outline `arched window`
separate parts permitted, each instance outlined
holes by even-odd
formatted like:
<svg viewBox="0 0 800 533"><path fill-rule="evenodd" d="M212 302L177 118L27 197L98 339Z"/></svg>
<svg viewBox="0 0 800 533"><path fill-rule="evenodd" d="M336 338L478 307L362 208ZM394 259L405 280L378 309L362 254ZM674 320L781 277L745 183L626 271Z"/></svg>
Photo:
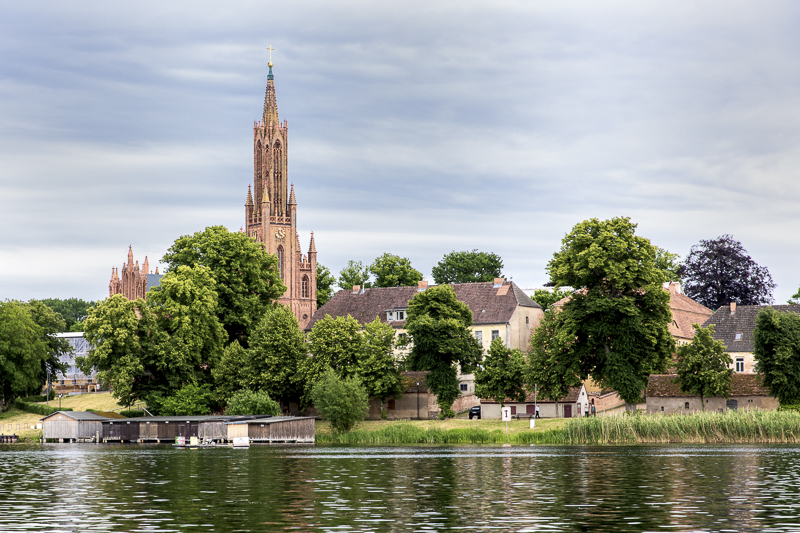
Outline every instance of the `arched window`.
<svg viewBox="0 0 800 533"><path fill-rule="evenodd" d="M256 163L255 192L255 202L257 206L260 206L263 196L262 168L263 164L262 145L260 139L257 144Z"/></svg>
<svg viewBox="0 0 800 533"><path fill-rule="evenodd" d="M283 281L284 277L284 273L283 254L283 248L284 247L280 246L277 248L277 252L276 254L278 259L278 263L280 276Z"/></svg>
<svg viewBox="0 0 800 533"><path fill-rule="evenodd" d="M279 209L281 214L283 212L285 199L283 198L282 173L282 148L280 142L275 142L273 149L273 156L272 160L274 189L270 192L273 196L272 200L274 205Z"/></svg>
<svg viewBox="0 0 800 533"><path fill-rule="evenodd" d="M302 297L304 298L308 298L309 296L309 280L308 276L304 275L301 281L301 287Z"/></svg>

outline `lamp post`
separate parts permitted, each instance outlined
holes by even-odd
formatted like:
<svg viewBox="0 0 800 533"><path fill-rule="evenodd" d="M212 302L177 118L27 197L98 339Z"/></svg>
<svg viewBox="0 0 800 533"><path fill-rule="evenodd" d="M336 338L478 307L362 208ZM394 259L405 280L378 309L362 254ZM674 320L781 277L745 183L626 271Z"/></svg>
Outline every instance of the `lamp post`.
<svg viewBox="0 0 800 533"><path fill-rule="evenodd" d="M416 381L417 391L417 418L419 421L420 417L420 409L419 402L420 388L419 390L420 385L420 381L418 380Z"/></svg>

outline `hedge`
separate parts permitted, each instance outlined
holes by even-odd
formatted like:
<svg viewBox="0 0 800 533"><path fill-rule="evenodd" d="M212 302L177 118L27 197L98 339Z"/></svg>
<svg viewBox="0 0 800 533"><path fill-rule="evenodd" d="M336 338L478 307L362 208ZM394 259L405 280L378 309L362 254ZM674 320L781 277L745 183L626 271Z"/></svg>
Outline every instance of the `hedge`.
<svg viewBox="0 0 800 533"><path fill-rule="evenodd" d="M59 411L72 411L72 408L59 408L27 402L20 398L17 398L14 403L15 407L21 410L28 412L45 416L52 414Z"/></svg>
<svg viewBox="0 0 800 533"><path fill-rule="evenodd" d="M142 417L146 415L146 412L142 410L125 410L118 413L127 418L129 418Z"/></svg>

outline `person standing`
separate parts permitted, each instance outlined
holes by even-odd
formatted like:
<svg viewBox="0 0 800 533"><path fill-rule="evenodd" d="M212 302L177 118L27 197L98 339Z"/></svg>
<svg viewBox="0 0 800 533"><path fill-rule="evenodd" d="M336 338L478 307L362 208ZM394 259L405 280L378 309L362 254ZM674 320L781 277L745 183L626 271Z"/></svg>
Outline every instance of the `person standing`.
<svg viewBox="0 0 800 533"><path fill-rule="evenodd" d="M535 419L539 419L540 418L539 407L537 404L535 407Z"/></svg>
<svg viewBox="0 0 800 533"><path fill-rule="evenodd" d="M594 417L596 417L596 408L594 404L592 404L591 407L591 415Z"/></svg>
<svg viewBox="0 0 800 533"><path fill-rule="evenodd" d="M585 417L589 417L589 403L585 404L585 408L584 413L585 413Z"/></svg>

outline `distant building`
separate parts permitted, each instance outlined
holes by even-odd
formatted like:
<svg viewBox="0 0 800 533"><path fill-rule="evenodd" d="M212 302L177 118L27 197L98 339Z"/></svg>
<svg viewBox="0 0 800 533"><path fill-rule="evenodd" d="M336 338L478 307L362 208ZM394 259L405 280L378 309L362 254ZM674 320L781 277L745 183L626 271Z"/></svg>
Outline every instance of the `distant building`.
<svg viewBox="0 0 800 533"><path fill-rule="evenodd" d="M54 334L56 337L66 339L72 347L74 353L63 355L60 361L68 366L65 373L58 373L52 379L53 390L57 393L92 392L99 390L100 386L97 380L96 372L86 375L76 366L75 357L86 357L90 348L88 341L84 337L83 332L67 332Z"/></svg>
<svg viewBox="0 0 800 533"><path fill-rule="evenodd" d="M134 265L134 259L131 245L129 246L128 259L127 263L123 263L121 273L117 268L112 268L112 273L109 285L109 296L120 294L131 300L135 300L139 298L146 299L146 295L150 288L159 284L162 276L158 272L157 266L154 273L150 273L147 255L140 271L138 260Z"/></svg>
<svg viewBox="0 0 800 533"><path fill-rule="evenodd" d="M743 409L756 409L775 410L780 406L777 399L769 395L769 391L762 385L761 376L757 374L733 374L729 398L717 397L704 399L705 411L721 411ZM673 374L650 375L646 391L647 414L663 413L668 414L686 414L703 410L703 406L699 396L690 395L681 391L677 382L677 376Z"/></svg>
<svg viewBox="0 0 800 533"><path fill-rule="evenodd" d="M735 303L720 307L703 325L706 326L714 324L715 328L714 338L725 343L727 353L733 358L732 367L736 373L754 373L755 362L754 357L754 333L757 315L764 309L773 309L779 312L791 312L800 314L800 305L783 305L767 306L759 305L739 306Z"/></svg>

